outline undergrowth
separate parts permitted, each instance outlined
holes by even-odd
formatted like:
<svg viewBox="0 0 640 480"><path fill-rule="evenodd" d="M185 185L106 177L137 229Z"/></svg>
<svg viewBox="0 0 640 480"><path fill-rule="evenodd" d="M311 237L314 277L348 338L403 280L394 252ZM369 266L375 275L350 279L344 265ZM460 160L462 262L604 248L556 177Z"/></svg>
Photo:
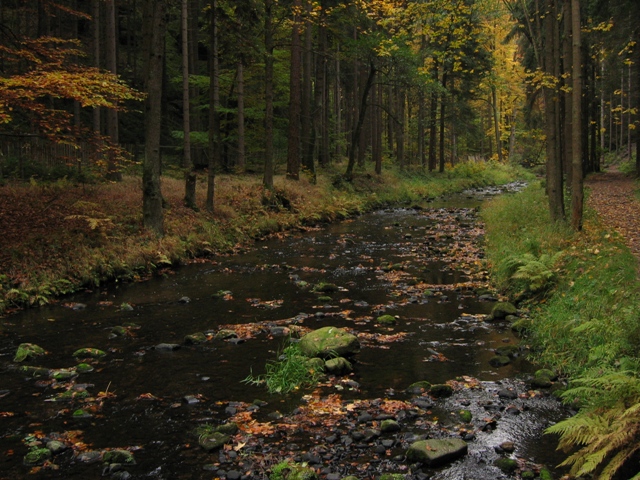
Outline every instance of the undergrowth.
<svg viewBox="0 0 640 480"><path fill-rule="evenodd" d="M231 253L241 250L255 239L322 222L334 221L387 205L416 202L477 186L506 183L522 176L522 171L510 166L491 163L458 164L443 174L385 167L381 175L358 171L351 183L343 181L334 187L332 180L341 173L335 169L321 170L314 185L305 176L295 183L277 175L275 189L279 202L261 202L273 194L265 191L260 177L253 175L219 175L217 181L214 214L207 213L204 203L206 178L199 178L197 190L199 212L183 206L184 186L181 180L168 177L163 178L165 237L158 239L142 228L142 185L139 177L126 176L122 182L86 185L80 185L66 179L51 183L39 181L3 185L0 192L13 220L24 219L24 224L11 224L12 229L20 228L20 233L9 239L6 230L0 241L0 313L17 308L44 304L62 295L84 288L95 288L114 280L137 281L191 258Z"/></svg>
<svg viewBox="0 0 640 480"><path fill-rule="evenodd" d="M527 340L532 346L534 360L552 368L569 378L569 387L562 398L581 407L578 414L555 425L549 431L561 435L560 448L572 453L562 465L571 466L571 474L576 476L591 474L598 479L611 479L640 448L637 441L640 430L640 323L638 319L640 300L636 260L617 235L605 230L591 212L587 212L583 233L574 233L550 221L544 192L540 186L532 186L521 194L503 197L492 202L483 212L487 233L487 258L496 283L503 291L520 300L530 309L531 324Z"/></svg>

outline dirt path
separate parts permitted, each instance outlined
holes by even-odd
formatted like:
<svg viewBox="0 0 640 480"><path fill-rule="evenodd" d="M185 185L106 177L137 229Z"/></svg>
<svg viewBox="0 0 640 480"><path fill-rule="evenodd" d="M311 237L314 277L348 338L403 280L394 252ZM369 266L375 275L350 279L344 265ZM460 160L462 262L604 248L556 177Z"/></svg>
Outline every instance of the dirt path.
<svg viewBox="0 0 640 480"><path fill-rule="evenodd" d="M591 189L588 198L588 206L592 207L599 215L603 223L607 226L614 229L624 236L626 243L636 257L640 259L640 201L635 194L637 187L636 179L626 175L614 169L608 171L592 175L587 178L585 185Z"/></svg>

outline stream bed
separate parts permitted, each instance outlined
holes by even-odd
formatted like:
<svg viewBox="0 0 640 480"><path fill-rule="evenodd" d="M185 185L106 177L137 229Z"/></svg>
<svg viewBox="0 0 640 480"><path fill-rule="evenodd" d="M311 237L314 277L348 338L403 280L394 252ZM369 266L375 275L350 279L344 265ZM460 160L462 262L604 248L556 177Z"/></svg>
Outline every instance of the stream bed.
<svg viewBox="0 0 640 480"><path fill-rule="evenodd" d="M563 459L555 450L557 439L543 434L544 429L568 414L548 391L532 389L529 381L536 368L527 362L523 350L506 366L491 367L496 348L520 343L505 321L487 321L497 299L486 289L487 273L482 271L482 230L477 217L483 198L500 192L496 189L464 193L447 200L379 211L337 223L285 233L260 242L243 254L189 263L145 282L114 285L66 298L57 304L21 312L2 319L0 334L0 479L36 478L128 478L248 480L267 477L272 466L286 459L307 463L328 480L338 480L347 475L372 479L388 472L418 479L484 479L519 478L521 472L552 468ZM311 330L327 326L344 328L358 336L362 349L352 360L354 371L346 376L329 376L316 388L299 390L287 395L270 395L263 386L242 382L249 374L260 375L290 341ZM436 469L407 462L404 455L409 445L420 438L463 438L469 445L465 457ZM241 427L221 449L207 451L199 446L197 427L230 423ZM453 386L453 395L440 399L410 385L420 381ZM25 342L39 345L47 354L21 362L14 361L17 347ZM54 441L58 448L43 462L25 462L25 455ZM501 457L517 459L518 469L509 475L493 465ZM401 430L385 434L378 429L383 419L396 419ZM106 452L127 451L132 456L105 462ZM105 351L103 358L76 352L83 347ZM385 313L396 318L394 325L381 325L376 320ZM79 364L92 371L80 373Z"/></svg>

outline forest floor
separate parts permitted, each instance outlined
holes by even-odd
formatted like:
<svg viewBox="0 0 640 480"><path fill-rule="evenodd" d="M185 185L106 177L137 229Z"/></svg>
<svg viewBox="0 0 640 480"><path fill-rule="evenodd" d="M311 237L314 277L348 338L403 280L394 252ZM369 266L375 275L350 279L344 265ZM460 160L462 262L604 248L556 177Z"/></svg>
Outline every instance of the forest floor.
<svg viewBox="0 0 640 480"><path fill-rule="evenodd" d="M632 176L621 172L615 167L603 172L590 175L585 182L590 191L587 198L587 204L597 212L603 224L607 227L615 230L623 236L627 245L635 256L640 262L640 199L635 195L638 189L637 180Z"/></svg>

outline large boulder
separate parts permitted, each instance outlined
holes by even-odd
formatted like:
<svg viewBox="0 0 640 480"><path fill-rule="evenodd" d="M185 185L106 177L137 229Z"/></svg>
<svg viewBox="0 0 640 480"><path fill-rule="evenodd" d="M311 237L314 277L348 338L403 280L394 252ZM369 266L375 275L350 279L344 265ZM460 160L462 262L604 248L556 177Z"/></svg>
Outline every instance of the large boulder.
<svg viewBox="0 0 640 480"><path fill-rule="evenodd" d="M318 357L322 358L353 355L359 351L360 347L360 343L356 336L351 334L340 328L334 327L326 327L313 331L303 336L299 343L300 350L306 357Z"/></svg>
<svg viewBox="0 0 640 480"><path fill-rule="evenodd" d="M466 442L458 438L448 438L444 439L432 439L417 441L410 446L407 452L407 461L416 462L422 463L430 467L433 467L445 464L465 455L468 448Z"/></svg>

